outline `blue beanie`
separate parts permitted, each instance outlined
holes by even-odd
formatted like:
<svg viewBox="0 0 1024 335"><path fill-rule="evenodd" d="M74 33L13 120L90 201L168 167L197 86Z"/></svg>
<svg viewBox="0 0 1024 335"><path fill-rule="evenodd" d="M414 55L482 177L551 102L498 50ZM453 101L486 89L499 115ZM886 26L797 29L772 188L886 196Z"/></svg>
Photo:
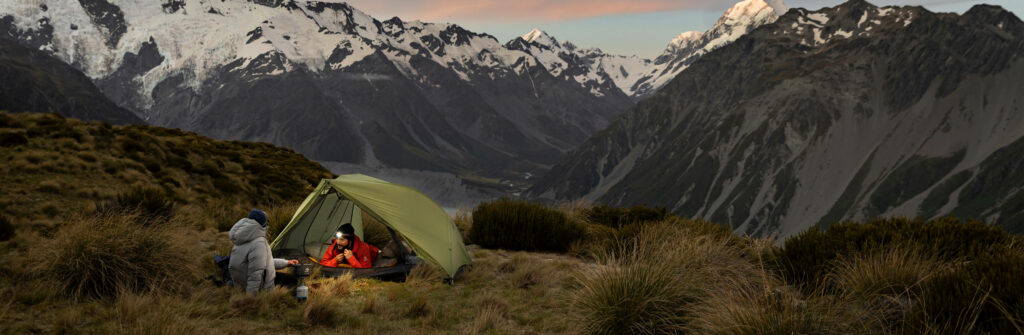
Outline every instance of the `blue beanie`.
<svg viewBox="0 0 1024 335"><path fill-rule="evenodd" d="M265 227L267 224L267 218L266 213L262 211L257 209L254 209L249 213L248 218L257 221L260 225Z"/></svg>

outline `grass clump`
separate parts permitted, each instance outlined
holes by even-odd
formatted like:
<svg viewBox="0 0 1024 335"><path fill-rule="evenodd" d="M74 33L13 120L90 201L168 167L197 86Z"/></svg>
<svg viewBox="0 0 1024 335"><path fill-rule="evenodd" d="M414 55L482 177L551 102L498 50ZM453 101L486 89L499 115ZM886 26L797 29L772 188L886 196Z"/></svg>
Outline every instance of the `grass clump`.
<svg viewBox="0 0 1024 335"><path fill-rule="evenodd" d="M715 291L697 310L690 329L691 334L751 334L878 334L880 330L872 312L849 303L836 296L826 295L800 296L798 292L768 286L734 290Z"/></svg>
<svg viewBox="0 0 1024 335"><path fill-rule="evenodd" d="M835 267L827 277L830 279L830 285L844 294L860 300L869 300L881 297L895 297L915 295L919 293L922 284L949 266L949 264L923 252L919 249L911 247L905 247L854 254L838 261Z"/></svg>
<svg viewBox="0 0 1024 335"><path fill-rule="evenodd" d="M165 191L157 188L147 187L135 187L124 193L118 194L112 210L123 211L133 211L138 212L141 216L143 223L150 223L156 221L164 221L171 217L174 206L174 202Z"/></svg>
<svg viewBox="0 0 1024 335"><path fill-rule="evenodd" d="M517 250L532 250L565 252L576 241L582 237L585 231L583 225L571 219L562 212L537 204L505 198L493 202L483 203L476 207L472 214L473 222L469 236L472 241L484 247Z"/></svg>
<svg viewBox="0 0 1024 335"><path fill-rule="evenodd" d="M50 239L34 247L33 253L39 261L36 273L59 284L63 294L74 299L91 297L100 298L113 297L122 291L136 292L175 287L189 282L197 277L198 269L191 242L179 230L168 227L144 227L137 224L140 217L134 214L108 214L99 216L82 218L69 222Z"/></svg>
<svg viewBox="0 0 1024 335"><path fill-rule="evenodd" d="M599 256L599 265L583 272L578 278L580 289L574 293L573 303L586 332L594 334L619 333L641 333L650 334L683 332L688 329L697 307L708 297L710 292L756 286L761 280L755 265L741 257L741 250L726 240L711 235L695 234L689 227L678 222L663 222L646 226L633 238L620 244L618 248Z"/></svg>

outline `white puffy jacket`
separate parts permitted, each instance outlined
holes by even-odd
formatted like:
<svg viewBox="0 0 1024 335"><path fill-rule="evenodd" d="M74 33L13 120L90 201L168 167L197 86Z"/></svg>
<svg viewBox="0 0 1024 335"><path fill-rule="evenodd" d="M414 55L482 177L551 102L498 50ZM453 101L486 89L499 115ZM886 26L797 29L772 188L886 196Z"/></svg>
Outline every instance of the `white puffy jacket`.
<svg viewBox="0 0 1024 335"><path fill-rule="evenodd" d="M265 236L267 228L262 226L256 221L248 218L244 218L235 223L230 232L230 237L233 244L229 266L230 273L235 285L243 287L248 293L255 294L261 290L273 289L276 270L287 266L287 259L274 259Z"/></svg>

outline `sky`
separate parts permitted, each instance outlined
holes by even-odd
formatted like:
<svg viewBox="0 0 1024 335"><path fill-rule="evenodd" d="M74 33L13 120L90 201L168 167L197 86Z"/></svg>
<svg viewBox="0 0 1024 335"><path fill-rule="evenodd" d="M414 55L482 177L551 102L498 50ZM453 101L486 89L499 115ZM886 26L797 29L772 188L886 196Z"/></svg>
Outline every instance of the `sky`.
<svg viewBox="0 0 1024 335"><path fill-rule="evenodd" d="M569 41L580 47L596 47L610 54L631 55L652 59L661 53L671 39L685 31L705 31L711 27L724 11L740 0L485 0L345 0L358 9L382 20L397 16L406 21L419 20L426 22L452 22L474 32L491 34L503 43L537 28L545 31L560 41ZM877 6L898 5L920 5L934 12L950 12L963 13L973 5L983 3L1001 6L1020 16L1024 11L1024 0L867 0ZM845 0L783 0L788 6L816 9L838 5Z"/></svg>

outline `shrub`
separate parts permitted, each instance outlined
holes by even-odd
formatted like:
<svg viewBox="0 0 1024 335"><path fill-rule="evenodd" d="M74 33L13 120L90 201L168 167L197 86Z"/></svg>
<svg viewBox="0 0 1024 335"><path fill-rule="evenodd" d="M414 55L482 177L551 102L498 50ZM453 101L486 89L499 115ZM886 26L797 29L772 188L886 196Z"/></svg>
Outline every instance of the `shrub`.
<svg viewBox="0 0 1024 335"><path fill-rule="evenodd" d="M36 246L32 252L39 262L35 272L60 284L61 291L70 298L99 297L114 297L122 290L133 292L176 287L196 279L199 269L194 252L194 242L189 240L178 230L168 226L154 227L144 227L134 223L141 219L136 215L109 214L101 216L80 219L69 223L57 232L52 239Z"/></svg>
<svg viewBox="0 0 1024 335"><path fill-rule="evenodd" d="M365 212L362 212L363 234L363 241L372 245L382 248L388 243L392 241L392 236L387 227Z"/></svg>
<svg viewBox="0 0 1024 335"><path fill-rule="evenodd" d="M592 207L583 209L583 214L590 222L615 228L619 228L623 226L640 222L651 222L660 221L668 217L667 210L662 207L650 208L642 206L637 206L630 208L622 208L605 205L598 205Z"/></svg>
<svg viewBox="0 0 1024 335"><path fill-rule="evenodd" d="M174 207L174 203L165 191L159 188L141 187L135 187L128 191L117 195L116 200L112 209L118 211L138 211L142 216L142 223L147 224L164 221L170 218Z"/></svg>
<svg viewBox="0 0 1024 335"><path fill-rule="evenodd" d="M566 251L572 244L583 236L585 232L583 226L577 222L571 220L563 213L537 204L504 198L496 201L480 204L473 212L473 223L470 233L470 239L483 247L521 250Z"/></svg>
<svg viewBox="0 0 1024 335"><path fill-rule="evenodd" d="M945 218L928 221L920 219L894 218L873 219L864 223L848 222L832 225L825 232L814 227L785 241L780 257L780 265L784 268L786 276L796 284L806 287L812 287L821 282L822 276L830 270L836 259L853 254L881 250L895 246L917 247L927 254L934 255L941 260L951 261L962 257L969 259L977 255L986 253L993 246L1006 244L1011 241L1010 235L997 227L977 221L962 222L954 218Z"/></svg>
<svg viewBox="0 0 1024 335"><path fill-rule="evenodd" d="M13 237L15 233L15 229L9 219L4 215L0 215L0 241L5 241L9 240Z"/></svg>

